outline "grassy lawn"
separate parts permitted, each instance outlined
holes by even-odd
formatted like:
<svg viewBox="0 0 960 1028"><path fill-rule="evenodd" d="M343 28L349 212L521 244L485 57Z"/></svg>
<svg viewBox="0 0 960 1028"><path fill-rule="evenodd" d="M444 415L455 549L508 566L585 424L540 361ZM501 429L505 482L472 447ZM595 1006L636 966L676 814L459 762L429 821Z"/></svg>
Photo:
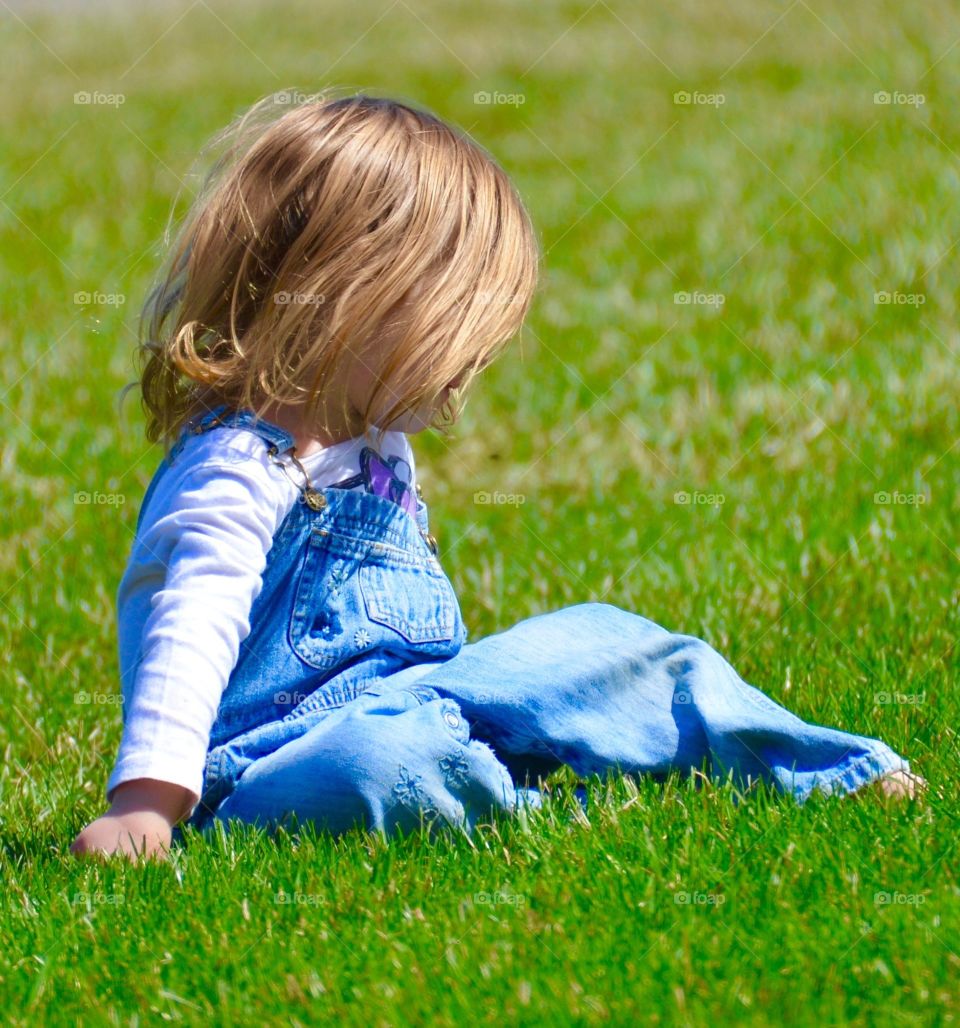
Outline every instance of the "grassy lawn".
<svg viewBox="0 0 960 1028"><path fill-rule="evenodd" d="M956 284L960 267L960 15L950 3L678 3L250 3L198 2L33 11L23 2L0 6L0 253L2 686L0 993L8 1023L321 1023L726 1024L953 1023L960 1004L960 896L957 843L960 351ZM209 136L260 95L333 84L421 102L470 131L511 172L535 219L544 249L544 279L524 336L480 380L452 437L413 437L433 530L474 640L548 609L601 599L710 641L752 683L808 720L884 739L932 782L929 802L900 807L817 796L803 807L763 789L738 802L730 789L623 779L591 782L588 817L579 817L561 772L555 802L528 818L500 819L466 839L327 837L310 829L272 839L245 827L207 841L192 833L173 866L82 865L65 852L76 832L103 809L105 782L120 739L114 596L158 451L145 443L135 394L118 410L117 392L131 379L136 312L157 263L170 210L182 213L197 182L196 152ZM523 502L477 504L477 491L512 493Z"/></svg>

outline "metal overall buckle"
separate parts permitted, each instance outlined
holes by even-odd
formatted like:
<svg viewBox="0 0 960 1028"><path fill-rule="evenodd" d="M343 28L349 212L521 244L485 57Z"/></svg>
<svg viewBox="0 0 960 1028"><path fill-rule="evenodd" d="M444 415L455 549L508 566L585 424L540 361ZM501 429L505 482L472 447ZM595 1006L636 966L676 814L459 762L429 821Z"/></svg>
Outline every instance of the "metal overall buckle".
<svg viewBox="0 0 960 1028"><path fill-rule="evenodd" d="M308 473L296 455L293 446L286 453L303 477L303 483L297 483L290 474L288 466L279 456L280 452L276 444L271 443L267 449L268 456L301 491L305 502L309 508L317 512L327 505L326 497L312 486Z"/></svg>
<svg viewBox="0 0 960 1028"><path fill-rule="evenodd" d="M326 507L327 503L326 497L312 486L308 473L296 455L294 446L289 449L286 454L301 474L303 479L302 483L297 483L290 473L287 464L281 459L279 448L274 444L270 444L267 451L268 456L301 491L305 502L312 510L318 511ZM427 533L417 525L418 529L434 556L438 556L439 549L436 537L431 533ZM415 485L417 496L422 498L422 491L419 481Z"/></svg>
<svg viewBox="0 0 960 1028"><path fill-rule="evenodd" d="M432 533L427 533L417 525L421 535L427 543L435 557L438 556L438 546L436 538ZM415 490L418 498L422 500L422 488L419 481L415 483Z"/></svg>

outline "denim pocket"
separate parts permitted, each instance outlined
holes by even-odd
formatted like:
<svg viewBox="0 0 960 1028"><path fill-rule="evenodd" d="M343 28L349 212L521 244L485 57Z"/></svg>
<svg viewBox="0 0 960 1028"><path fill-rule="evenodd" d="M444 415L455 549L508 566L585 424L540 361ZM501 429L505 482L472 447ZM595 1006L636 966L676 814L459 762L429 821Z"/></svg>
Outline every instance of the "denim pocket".
<svg viewBox="0 0 960 1028"><path fill-rule="evenodd" d="M289 642L295 653L309 666L330 672L381 647L392 651L413 650L417 658L451 655L456 649L457 603L453 587L434 558L384 544L317 529L310 535L289 621Z"/></svg>
<svg viewBox="0 0 960 1028"><path fill-rule="evenodd" d="M426 562L417 564L383 564L366 560L359 568L359 582L368 618L399 633L406 641L415 644L453 640L456 628L456 599L452 587L443 570Z"/></svg>

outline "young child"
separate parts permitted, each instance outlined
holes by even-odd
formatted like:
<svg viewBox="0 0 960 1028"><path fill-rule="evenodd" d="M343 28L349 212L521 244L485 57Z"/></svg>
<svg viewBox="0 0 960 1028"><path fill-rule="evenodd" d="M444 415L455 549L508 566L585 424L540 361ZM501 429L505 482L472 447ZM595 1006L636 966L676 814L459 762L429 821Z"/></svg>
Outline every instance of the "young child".
<svg viewBox="0 0 960 1028"><path fill-rule="evenodd" d="M388 99L325 93L275 115L272 98L260 103L216 139L224 148L172 247L170 259L144 309L141 388L150 438L167 446L141 507L133 549L117 595L124 726L118 757L107 784L108 812L79 832L74 853L165 854L179 820L201 828L233 818L274 827L292 815L338 833L356 825L383 831L432 823L470 827L492 811L540 801L530 782L567 763L583 776L619 770L658 775L704 767L744 785L763 778L802 802L815 788L844 794L876 782L887 795L913 795L924 783L881 741L803 722L748 684L707 644L609 604L584 603L539 615L470 645L455 592L438 559L407 435L456 421L469 383L521 328L536 284L540 250L529 217L503 169L471 139L430 114Z"/></svg>

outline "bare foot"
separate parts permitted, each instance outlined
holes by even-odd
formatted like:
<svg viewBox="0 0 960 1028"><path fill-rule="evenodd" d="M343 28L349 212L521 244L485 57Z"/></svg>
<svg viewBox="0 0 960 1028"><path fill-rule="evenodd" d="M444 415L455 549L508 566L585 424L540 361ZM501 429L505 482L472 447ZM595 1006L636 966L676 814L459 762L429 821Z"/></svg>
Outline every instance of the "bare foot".
<svg viewBox="0 0 960 1028"><path fill-rule="evenodd" d="M858 796L862 794L879 794L888 799L918 798L926 791L928 782L920 776L908 771L899 770L889 772L854 791L853 795Z"/></svg>

